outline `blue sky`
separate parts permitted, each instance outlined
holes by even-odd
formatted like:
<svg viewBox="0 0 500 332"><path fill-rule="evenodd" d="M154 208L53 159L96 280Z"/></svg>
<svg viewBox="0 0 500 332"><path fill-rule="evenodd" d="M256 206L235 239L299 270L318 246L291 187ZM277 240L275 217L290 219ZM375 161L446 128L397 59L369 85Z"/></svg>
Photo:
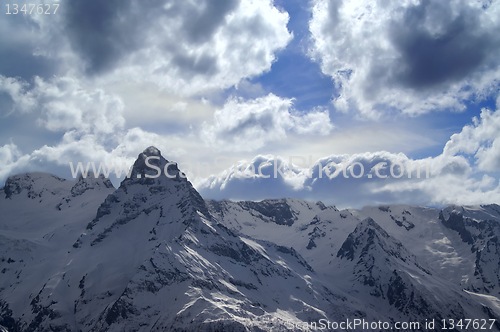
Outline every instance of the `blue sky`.
<svg viewBox="0 0 500 332"><path fill-rule="evenodd" d="M449 204L483 204L499 202L500 140L499 86L500 70L499 45L500 3L491 1L336 1L232 0L160 1L145 3L136 0L102 1L54 1L60 5L56 14L7 14L5 5L0 20L0 182L17 173L40 170L71 179L70 163L132 164L139 153L152 144L161 150L166 159L177 161L204 198L258 200L271 197L298 197L344 207L396 203L442 206ZM355 162L365 168L361 178L309 178L307 159L327 167L342 162L348 172ZM236 177L235 168L251 170L263 162L285 165L290 169L290 156L294 156L295 168L283 178L267 179L257 173L247 178ZM407 178L417 169L406 169L403 178L369 179L383 162L382 173L414 161L430 165L429 179ZM196 163L208 163L212 175L197 173ZM110 177L117 186L120 179Z"/></svg>

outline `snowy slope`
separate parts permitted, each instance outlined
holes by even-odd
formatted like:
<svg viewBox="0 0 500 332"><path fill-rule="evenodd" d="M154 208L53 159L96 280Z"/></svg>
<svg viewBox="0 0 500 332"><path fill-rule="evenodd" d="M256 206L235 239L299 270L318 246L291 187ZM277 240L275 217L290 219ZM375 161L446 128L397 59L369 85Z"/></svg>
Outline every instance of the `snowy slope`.
<svg viewBox="0 0 500 332"><path fill-rule="evenodd" d="M49 174L41 173L29 173L10 177L6 182L6 186L0 190L0 254L1 260L0 273L0 294L1 316L3 320L9 320L10 315L20 315L28 305L33 293L42 286L47 278L60 270L76 233L86 224L104 198L115 190L110 182L102 177L96 178L91 175L85 179L81 177L76 181L68 181Z"/></svg>
<svg viewBox="0 0 500 332"><path fill-rule="evenodd" d="M207 204L212 214L226 226L252 237L269 241L285 246L293 246L308 262L317 272L323 274L329 271L329 265L348 234L354 230L359 220L347 212L341 212L333 206L326 207L322 202L313 203L298 199L287 198L280 200L266 200L259 202L233 202L225 200L219 202L207 199ZM273 204L280 207L272 209Z"/></svg>
<svg viewBox="0 0 500 332"><path fill-rule="evenodd" d="M500 319L499 280L500 252L498 245L500 210L498 205L460 207L450 206L442 210L408 205L366 207L360 210L339 210L332 206L292 198L265 200L260 202L204 201L173 162L167 167L168 175L151 178L158 171L146 166L146 158L153 157L149 162L163 171L168 163L153 146L140 154L132 169L131 177L124 180L116 191L104 177L68 181L45 173L31 173L12 176L0 191L0 324L14 331L274 331L307 330L305 323L319 323L321 319L340 322L357 318L377 322L415 321L422 322L432 319ZM500 323L492 327L499 332Z"/></svg>
<svg viewBox="0 0 500 332"><path fill-rule="evenodd" d="M380 316L350 296L336 289L329 289L306 261L291 247L253 239L218 223L210 214L203 200L174 164L169 168L170 179L163 175L155 179L145 177L156 172L146 166L145 159L152 156L160 158L150 162L163 169L167 162L155 148L147 148L134 165L131 178L123 181L118 189L106 197L85 224L81 223L72 240L61 243L61 249L49 257L58 262L32 280L23 281L23 287L5 285L2 291L3 323L27 331L61 330L74 331L154 331L177 330L181 331L220 330L287 330L287 324L322 320L341 320L361 316L374 319ZM17 279L14 275L8 277L10 284Z"/></svg>
<svg viewBox="0 0 500 332"><path fill-rule="evenodd" d="M439 275L444 278L470 291L499 296L499 279L500 249L497 244L500 228L500 206L496 205L476 206L459 206L451 205L442 210L403 205L396 206L368 207L354 213L360 218L371 217L389 233L404 243L406 247Z"/></svg>
<svg viewBox="0 0 500 332"><path fill-rule="evenodd" d="M399 241L390 235L384 230L371 218L367 218L358 224L356 228L348 237L337 254L337 262L334 274L336 279L343 282L343 289L349 288L361 298L377 307L395 318L419 321L434 319L439 322L445 318L457 321L465 317L481 318L485 319L490 318L485 313L482 305L476 302L476 299L456 286L437 276L432 271L425 268L417 257L413 254Z"/></svg>
<svg viewBox="0 0 500 332"><path fill-rule="evenodd" d="M464 244L467 244L472 256L470 260L474 259L473 272L471 267L467 272L467 279L465 283L467 289L484 294L490 294L498 297L500 294L500 245L499 241L500 233L500 206L494 204L482 206L467 206L461 207L453 206L449 206L441 211L439 218L443 225L457 233Z"/></svg>
<svg viewBox="0 0 500 332"><path fill-rule="evenodd" d="M272 216L259 214L261 206L248 211L246 202L207 201L210 210L226 225L249 235L283 245L290 244L301 254L316 271L330 280L331 284L347 292L362 302L395 319L436 319L447 318L460 319L466 316L487 318L500 316L497 304L483 306L485 297L478 295L492 293L469 282L473 279L480 284L488 277L490 289L498 277L498 254L494 235L476 235L484 240L482 259L485 263L478 277L472 278L478 269L475 265L477 255L472 244L464 242L459 232L442 221L440 209L403 205L368 207L358 210L349 209L340 211L331 206L319 209L315 204L299 200L284 199L280 205L286 203L293 216L286 225L274 223ZM498 210L496 206L484 207L469 207L464 209L473 212L475 218L491 218L487 225L499 225ZM261 202L270 210L269 199ZM447 215L449 207L442 212ZM476 219L476 223L486 223Z"/></svg>

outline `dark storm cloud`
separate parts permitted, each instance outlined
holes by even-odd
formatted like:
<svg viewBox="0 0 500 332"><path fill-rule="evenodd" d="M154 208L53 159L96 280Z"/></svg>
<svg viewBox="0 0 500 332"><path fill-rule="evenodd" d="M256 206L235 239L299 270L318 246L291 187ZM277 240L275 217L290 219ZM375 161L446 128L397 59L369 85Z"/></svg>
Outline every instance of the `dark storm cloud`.
<svg viewBox="0 0 500 332"><path fill-rule="evenodd" d="M137 0L75 0L62 3L56 15L28 15L23 17L33 28L25 27L21 36L4 15L0 17L0 30L9 32L0 36L7 46L1 49L6 59L2 68L9 69L13 63L27 60L26 56L15 56L19 53L37 52L41 59L52 59L58 72L50 71L50 75L39 71L35 73L48 79L53 75L91 76L104 82L129 80L137 82L152 82L175 93L190 94L204 90L226 88L235 85L243 78L255 76L269 69L275 58L275 52L285 47L292 37L287 29L288 15L274 7L271 0L250 1L234 0L213 1L209 0L180 1L174 0L151 0L146 2ZM4 72L5 77L13 77L14 71Z"/></svg>
<svg viewBox="0 0 500 332"><path fill-rule="evenodd" d="M0 42L0 74L9 77L21 77L25 79L29 79L34 75L47 78L57 73L57 62L43 57L32 55L32 49L28 46L21 46L5 45Z"/></svg>
<svg viewBox="0 0 500 332"><path fill-rule="evenodd" d="M208 55L203 55L198 57L188 56L182 54L178 54L173 57L172 62L176 66L183 71L184 75L191 78L197 74L206 75L211 75L216 74L218 70L217 65L217 60L215 57Z"/></svg>
<svg viewBox="0 0 500 332"><path fill-rule="evenodd" d="M407 9L402 20L392 22L389 31L390 38L401 55L400 59L396 64L400 69L396 75L396 80L408 87L418 89L461 80L474 73L483 66L496 67L500 61L494 54L500 46L500 40L495 33L488 31L481 31L480 10L461 6L459 16L453 17L451 5L447 2L441 2L433 4L426 0L419 4ZM432 24L441 25L439 33L433 34L425 27L428 21ZM438 19L439 23L433 21Z"/></svg>
<svg viewBox="0 0 500 332"><path fill-rule="evenodd" d="M341 2L330 0L315 0L313 8L313 16L309 23L312 39L311 58L320 63L322 71L333 78L339 90L332 103L341 112L359 112L363 117L377 119L385 113L398 112L415 115L443 109L459 111L465 109L467 100L486 95L490 89L496 89L500 67L500 59L497 55L500 50L500 18L497 13L500 7L498 1L489 3L472 0L460 0L382 1L362 0Z"/></svg>
<svg viewBox="0 0 500 332"><path fill-rule="evenodd" d="M179 18L183 22L178 43L197 44L209 41L219 26L224 23L224 17L238 6L239 1L233 0L209 1L193 4L188 2L162 1L154 1L142 2L131 0L112 0L108 1L90 0L76 0L67 3L65 7L66 26L68 37L73 48L86 63L86 68L89 74L101 73L112 69L119 64L120 60L144 46L149 35L150 29L163 29L156 24L162 20L171 21L173 26ZM185 49L166 40L159 40L159 45L166 53L173 53L173 59L172 64L191 75L196 74L209 75L217 72L216 58L205 55L194 57L185 54Z"/></svg>
<svg viewBox="0 0 500 332"><path fill-rule="evenodd" d="M38 45L38 37L37 33L39 28L34 22L20 15L2 15L2 20L0 38L0 74L9 77L21 77L25 79L29 79L34 75L47 78L57 73L57 62L48 58L34 55L34 52Z"/></svg>
<svg viewBox="0 0 500 332"><path fill-rule="evenodd" d="M202 43L210 39L215 31L223 22L226 15L238 7L239 0L219 0L215 1L210 1L206 2L202 9L190 10L185 17L183 25L189 40L194 43Z"/></svg>
<svg viewBox="0 0 500 332"><path fill-rule="evenodd" d="M68 37L72 46L80 55L87 65L88 72L93 73L103 72L117 64L121 57L138 46L137 29L138 29L137 22L130 17L131 1L127 0L111 0L107 1L91 0L75 0L69 2L63 7L66 21L65 24Z"/></svg>

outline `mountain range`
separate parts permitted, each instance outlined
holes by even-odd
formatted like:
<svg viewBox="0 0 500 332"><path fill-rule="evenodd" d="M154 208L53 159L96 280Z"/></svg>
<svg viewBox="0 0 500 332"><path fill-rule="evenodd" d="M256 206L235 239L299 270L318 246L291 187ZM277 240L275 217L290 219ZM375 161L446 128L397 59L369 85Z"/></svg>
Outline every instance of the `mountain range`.
<svg viewBox="0 0 500 332"><path fill-rule="evenodd" d="M130 177L123 180L117 190L106 177L90 175L71 181L46 173L26 173L9 177L0 193L0 325L11 331L295 331L323 329L353 331L394 329L424 331L446 329L452 331L487 329L500 332L500 205L462 206L450 205L442 209L405 205L391 205L340 210L333 206L290 198L255 201L204 200L174 163L169 163L155 147L149 147L135 160ZM162 169L167 168L169 176L150 177L157 173L145 163L148 157L154 157L150 163Z"/></svg>

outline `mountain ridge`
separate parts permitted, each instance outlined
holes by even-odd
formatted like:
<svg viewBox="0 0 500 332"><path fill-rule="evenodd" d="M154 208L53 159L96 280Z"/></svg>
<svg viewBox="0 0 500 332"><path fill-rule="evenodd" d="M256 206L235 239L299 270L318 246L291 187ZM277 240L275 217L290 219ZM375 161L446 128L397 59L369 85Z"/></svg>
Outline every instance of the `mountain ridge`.
<svg viewBox="0 0 500 332"><path fill-rule="evenodd" d="M28 173L9 177L8 185L0 189L0 212L4 213L0 225L0 247L2 280L0 284L0 324L12 331L118 331L158 331L229 330L242 331L289 330L289 326L350 319L380 320L390 322L413 320L423 322L427 319L499 319L500 307L495 305L498 298L498 231L500 223L500 207L496 205L465 207L450 206L442 210L408 205L391 205L340 210L332 206L290 198L257 202L241 202L204 200L174 163L168 162L155 147L150 147L138 156L131 173L116 189L102 176L68 181L45 173ZM144 162L150 157L149 164L163 170L167 167L168 175L159 173Z"/></svg>

